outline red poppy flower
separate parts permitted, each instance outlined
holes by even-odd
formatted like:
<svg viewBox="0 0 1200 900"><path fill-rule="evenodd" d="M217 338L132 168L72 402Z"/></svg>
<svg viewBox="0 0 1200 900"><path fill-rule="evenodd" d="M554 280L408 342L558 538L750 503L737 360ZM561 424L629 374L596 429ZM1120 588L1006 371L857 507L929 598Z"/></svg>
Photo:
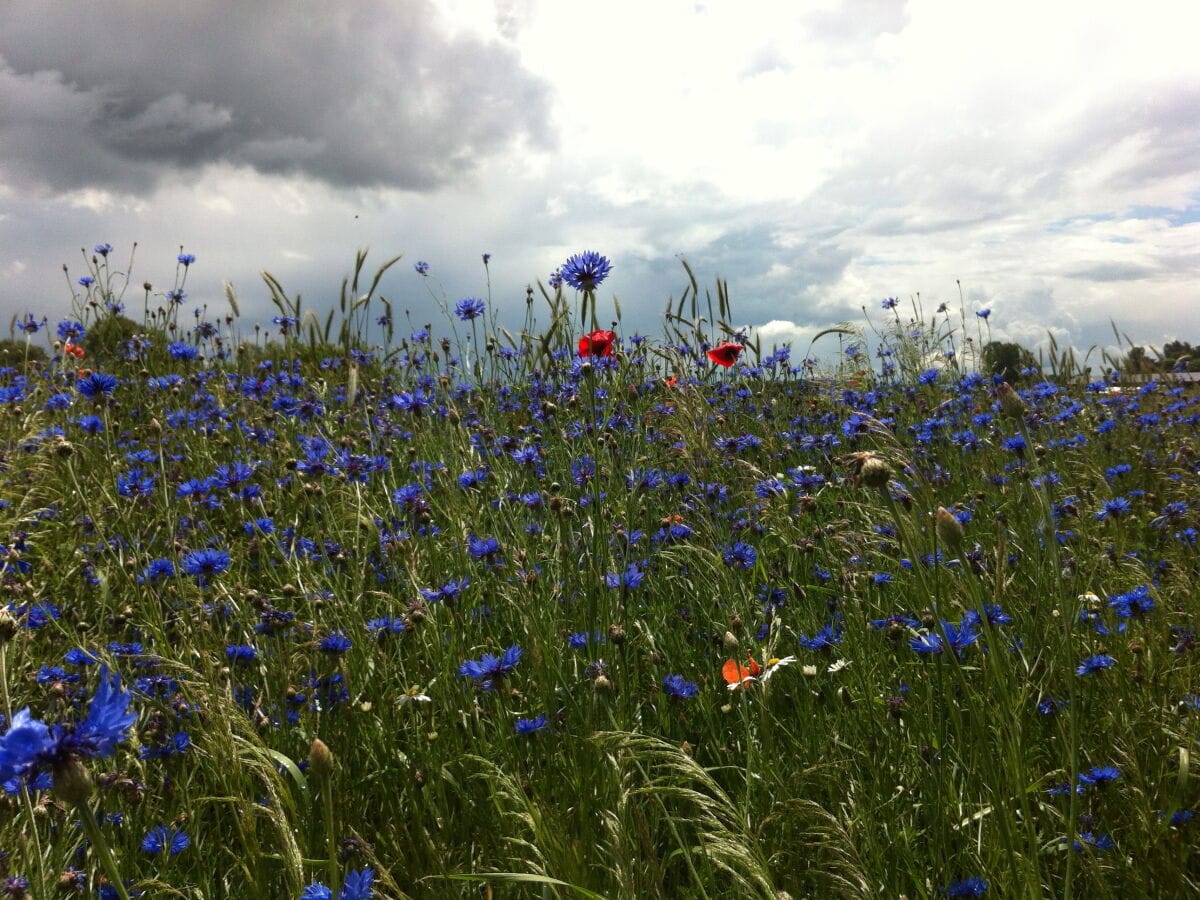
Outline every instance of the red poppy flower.
<svg viewBox="0 0 1200 900"><path fill-rule="evenodd" d="M592 356L610 356L613 352L613 344L617 337L614 331L608 330L596 330L580 338L578 346L579 357Z"/></svg>
<svg viewBox="0 0 1200 900"><path fill-rule="evenodd" d="M77 359L81 359L85 354L84 348L67 342L64 347L64 354L72 356Z"/></svg>
<svg viewBox="0 0 1200 900"><path fill-rule="evenodd" d="M743 349L743 345L736 343L727 341L720 344L707 352L707 357L714 363L723 367L731 367L736 361Z"/></svg>
<svg viewBox="0 0 1200 900"><path fill-rule="evenodd" d="M751 657L747 657L748 666L743 666L736 661L731 659L726 661L721 671L729 690L739 690L754 679L758 677L762 670L758 663Z"/></svg>

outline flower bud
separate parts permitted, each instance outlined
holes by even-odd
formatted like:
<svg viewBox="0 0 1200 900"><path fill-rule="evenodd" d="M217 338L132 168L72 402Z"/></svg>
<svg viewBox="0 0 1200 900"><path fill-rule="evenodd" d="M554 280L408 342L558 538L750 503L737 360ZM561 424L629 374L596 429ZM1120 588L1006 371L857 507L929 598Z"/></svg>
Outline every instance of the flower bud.
<svg viewBox="0 0 1200 900"><path fill-rule="evenodd" d="M309 771L315 776L323 778L331 774L333 770L334 762L333 754L325 743L316 737L312 742L308 756Z"/></svg>
<svg viewBox="0 0 1200 900"><path fill-rule="evenodd" d="M53 771L53 793L63 802L73 806L82 805L88 801L94 790L94 785L90 775L80 759L75 756L69 756L66 760L55 767Z"/></svg>
<svg viewBox="0 0 1200 900"><path fill-rule="evenodd" d="M958 551L961 547L964 535L962 524L951 512L944 507L939 506L936 513L936 534L943 545L953 551Z"/></svg>
<svg viewBox="0 0 1200 900"><path fill-rule="evenodd" d="M892 476L892 471L889 465L879 457L871 457L864 461L860 470L859 475L862 484L874 488L885 488Z"/></svg>
<svg viewBox="0 0 1200 900"><path fill-rule="evenodd" d="M1019 421L1023 419L1026 409L1024 402L1013 388L1006 381L997 386L997 395L1002 413L1008 417Z"/></svg>
<svg viewBox="0 0 1200 900"><path fill-rule="evenodd" d="M722 641L722 646L725 652L729 654L735 653L739 646L738 638L730 631L726 631L723 636Z"/></svg>
<svg viewBox="0 0 1200 900"><path fill-rule="evenodd" d="M18 626L16 620L8 610L4 609L0 609L0 646L4 645L16 635Z"/></svg>

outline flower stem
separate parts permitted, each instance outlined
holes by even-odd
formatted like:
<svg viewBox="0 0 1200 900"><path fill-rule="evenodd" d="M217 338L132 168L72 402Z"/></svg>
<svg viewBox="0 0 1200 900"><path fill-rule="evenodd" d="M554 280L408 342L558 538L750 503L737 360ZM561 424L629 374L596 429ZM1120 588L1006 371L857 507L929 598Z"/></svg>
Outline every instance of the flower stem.
<svg viewBox="0 0 1200 900"><path fill-rule="evenodd" d="M77 808L81 814L85 830L92 844L95 854L98 858L111 886L121 900L130 900L129 895L120 877L116 862L101 831L94 812L89 803L80 803Z"/></svg>

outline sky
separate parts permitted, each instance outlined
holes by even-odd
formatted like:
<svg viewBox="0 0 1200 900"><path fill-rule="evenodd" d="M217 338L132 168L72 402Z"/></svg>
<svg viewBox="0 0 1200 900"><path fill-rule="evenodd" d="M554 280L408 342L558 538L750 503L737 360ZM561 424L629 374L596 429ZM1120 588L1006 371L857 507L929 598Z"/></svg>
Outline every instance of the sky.
<svg viewBox="0 0 1200 900"><path fill-rule="evenodd" d="M94 244L113 244L112 268L125 272L135 242L128 313L140 320L143 282L152 283L155 303L173 285L181 246L197 260L188 272L186 305L225 314L225 284L234 285L245 323L276 315L260 273L267 270L324 317L361 247L369 249L367 269L401 253L379 291L421 326L465 296L489 296L503 323L520 326L528 285L543 281L572 253L595 249L614 263L599 292L602 319L620 303L623 331L658 334L664 305L686 287L685 258L705 287L727 280L735 325L754 327L765 345L790 341L802 352L815 332L840 321L882 324L884 297L961 310L970 334L987 307L992 336L1036 347L1049 337L1082 349L1115 345L1113 323L1135 343L1200 342L1200 53L1200 3L1180 2L905 0L373 0L306 7L279 0L204 2L6 0L0 14L0 323L27 312L62 319Z"/></svg>

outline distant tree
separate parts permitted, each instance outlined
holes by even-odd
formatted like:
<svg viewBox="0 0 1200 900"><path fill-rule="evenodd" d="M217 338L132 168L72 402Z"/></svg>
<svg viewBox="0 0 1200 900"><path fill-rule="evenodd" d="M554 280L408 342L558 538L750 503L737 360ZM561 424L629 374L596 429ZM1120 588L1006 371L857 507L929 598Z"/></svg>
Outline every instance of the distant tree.
<svg viewBox="0 0 1200 900"><path fill-rule="evenodd" d="M118 360L126 360L145 357L149 351L164 353L167 345L172 339L163 328L142 325L123 315L110 313L89 325L83 343L85 349L92 364L103 364Z"/></svg>
<svg viewBox="0 0 1200 900"><path fill-rule="evenodd" d="M5 339L0 339L0 366L20 368L28 362L46 363L48 357L46 350L38 344L27 344L25 340Z"/></svg>
<svg viewBox="0 0 1200 900"><path fill-rule="evenodd" d="M1132 346L1126 354L1122 367L1123 371L1130 374L1141 374L1153 371L1157 368L1153 360L1148 356L1145 348L1141 346Z"/></svg>
<svg viewBox="0 0 1200 900"><path fill-rule="evenodd" d="M1200 348L1193 347L1189 342L1175 340L1167 343L1163 346L1163 362L1167 369L1186 371L1192 368L1192 364L1200 353Z"/></svg>
<svg viewBox="0 0 1200 900"><path fill-rule="evenodd" d="M984 346L982 356L982 368L986 374L998 374L1007 382L1014 382L1024 368L1037 367L1037 361L1029 350L1014 342L990 341Z"/></svg>

